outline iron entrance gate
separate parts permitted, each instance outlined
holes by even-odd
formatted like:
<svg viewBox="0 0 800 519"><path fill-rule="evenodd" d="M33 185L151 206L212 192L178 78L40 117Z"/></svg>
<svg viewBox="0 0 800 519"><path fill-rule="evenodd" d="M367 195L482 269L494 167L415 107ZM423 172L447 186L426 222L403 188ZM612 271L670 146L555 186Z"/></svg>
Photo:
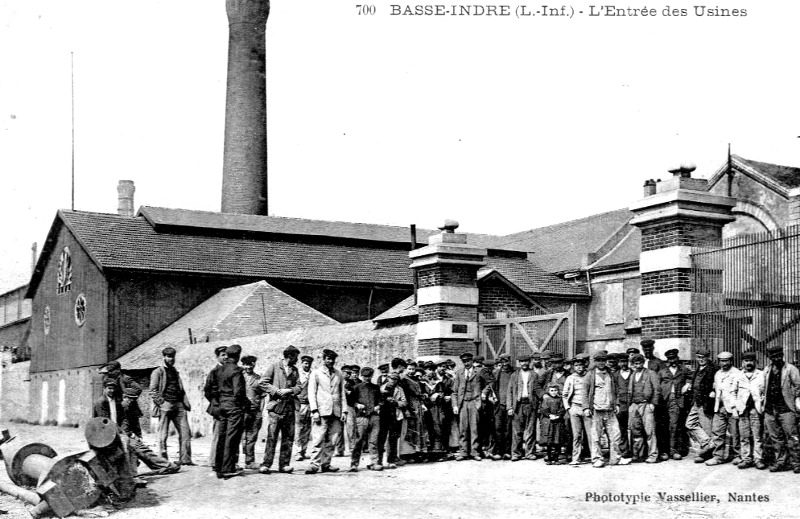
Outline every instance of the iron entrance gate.
<svg viewBox="0 0 800 519"><path fill-rule="evenodd" d="M571 358L575 352L575 338L574 327L575 306L573 303L566 312L524 317L488 319L481 319L479 324L480 354L487 359L494 359L501 354L505 353L510 355L513 363L522 354L529 354L546 350L561 353L567 358Z"/></svg>
<svg viewBox="0 0 800 519"><path fill-rule="evenodd" d="M756 350L762 363L767 347L776 344L783 345L787 361L795 362L798 349L800 314L800 225L772 232L741 236L724 240L721 246L713 248L693 248L691 280L692 296L692 335L698 344L708 348L713 355L726 350L734 354L735 365L740 365L742 352Z"/></svg>

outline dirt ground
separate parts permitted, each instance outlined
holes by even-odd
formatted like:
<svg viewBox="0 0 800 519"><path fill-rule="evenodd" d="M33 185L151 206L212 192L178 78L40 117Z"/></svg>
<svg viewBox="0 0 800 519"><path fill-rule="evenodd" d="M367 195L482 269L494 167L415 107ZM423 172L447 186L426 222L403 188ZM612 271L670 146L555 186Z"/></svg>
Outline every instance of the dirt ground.
<svg viewBox="0 0 800 519"><path fill-rule="evenodd" d="M633 516L638 518L779 518L800 517L799 475L788 473L772 474L754 469L740 470L730 464L713 467L695 464L689 459L650 465L643 464L597 469L591 467L547 466L541 460L515 462L472 461L416 464L381 472L346 473L350 458L334 458L334 465L343 470L333 474L303 475L307 462L293 462L296 473L261 475L253 471L229 480L218 480L207 465L208 438L193 439L193 457L198 466L185 467L176 475L147 477L148 486L139 490L135 499L118 510L106 505L81 513L85 518L110 516L116 519L141 519L179 517L219 519L231 518L282 517L446 518L509 517L588 518ZM0 423L0 427L26 440L47 443L60 454L87 449L81 429ZM10 518L29 517L24 503L0 493L0 509ZM176 454L177 438L170 438L169 454ZM145 442L155 446L155 435L146 435ZM257 460L265 445L259 442ZM738 502L730 499L748 499L756 501Z"/></svg>

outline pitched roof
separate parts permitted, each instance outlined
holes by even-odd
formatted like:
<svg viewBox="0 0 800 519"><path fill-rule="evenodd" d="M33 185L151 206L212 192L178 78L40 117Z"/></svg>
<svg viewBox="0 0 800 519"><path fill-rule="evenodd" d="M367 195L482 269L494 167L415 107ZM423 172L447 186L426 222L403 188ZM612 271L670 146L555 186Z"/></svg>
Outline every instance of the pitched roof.
<svg viewBox="0 0 800 519"><path fill-rule="evenodd" d="M412 280L409 264L408 251L327 243L303 243L244 237L225 237L197 234L158 233L143 217L129 217L107 214L60 210L57 216L32 278L28 294L33 294L40 280L61 221L66 225L100 269L117 269L236 276L251 279L295 279L317 281L411 286Z"/></svg>
<svg viewBox="0 0 800 519"><path fill-rule="evenodd" d="M377 329L370 320L350 323L308 328L301 328L275 333L257 335L246 337L233 337L224 341L213 341L206 343L189 344L187 339L182 345L176 346L176 366L185 377L195 371L203 376L214 363L214 348L221 345L227 345L234 341L242 347L243 354L256 356L260 365L264 365L269 359L276 360L283 349L290 344L300 349L302 353L319 357L323 348L329 348L343 355L367 351L373 352L381 356L369 360L371 366L399 354L405 355L416 342L416 324L408 324L395 327ZM124 370L143 370L155 368L163 363L161 349L145 343L119 359Z"/></svg>
<svg viewBox="0 0 800 519"><path fill-rule="evenodd" d="M583 265L586 255L603 249L617 237L621 238L628 232L624 229L635 214L626 208L579 219L508 235L503 243L504 246L534 252L531 260L548 272L561 272L580 269Z"/></svg>
<svg viewBox="0 0 800 519"><path fill-rule="evenodd" d="M182 234L200 233L205 234L213 233L217 235L267 235L275 239L298 241L330 241L334 240L338 243L376 243L399 245L410 251L410 227L405 227L364 223L318 220L298 218L226 213L181 209L142 206L137 214L143 217L159 232L176 232ZM502 241L502 237L490 235L466 233L470 244L491 249ZM427 244L429 237L442 231L436 230L416 228L416 242L421 245Z"/></svg>
<svg viewBox="0 0 800 519"><path fill-rule="evenodd" d="M628 233L609 250L605 255L601 256L593 263L588 267L594 270L617 266L631 264L639 261L641 250L641 231L638 227L629 226Z"/></svg>
<svg viewBox="0 0 800 519"><path fill-rule="evenodd" d="M254 283L223 289L193 309L166 328L137 347L134 351L159 351L168 346L176 348L188 342L189 329L197 342L228 340L234 338L280 332L300 327L313 327L339 323L263 281ZM122 357L127 360L138 356L130 352Z"/></svg>
<svg viewBox="0 0 800 519"><path fill-rule="evenodd" d="M490 256L486 258L487 264L478 271L478 282L496 272L522 292L528 296L585 297L589 296L585 286L572 284L547 271L525 259L497 257ZM414 296L412 295L392 307L383 313L375 317L373 321L382 323L418 316L418 309L414 302Z"/></svg>
<svg viewBox="0 0 800 519"><path fill-rule="evenodd" d="M733 154L732 158L736 158L744 164L770 178L788 189L800 187L800 168L796 167L785 166L762 162L747 159Z"/></svg>
<svg viewBox="0 0 800 519"><path fill-rule="evenodd" d="M492 271L496 271L528 295L577 296L588 296L585 286L572 284L545 270L527 259L494 257L490 256L486 258L487 265L480 269L477 275L481 277Z"/></svg>

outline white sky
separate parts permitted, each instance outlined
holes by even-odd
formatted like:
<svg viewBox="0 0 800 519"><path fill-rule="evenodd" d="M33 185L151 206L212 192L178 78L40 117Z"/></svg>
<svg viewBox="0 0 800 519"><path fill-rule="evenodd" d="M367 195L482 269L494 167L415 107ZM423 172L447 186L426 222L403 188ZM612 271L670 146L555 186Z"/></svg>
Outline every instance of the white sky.
<svg viewBox="0 0 800 519"><path fill-rule="evenodd" d="M726 8L746 8L747 18L664 18L660 13L654 18L528 18L391 17L388 2L377 0L375 16L357 16L354 2L335 0L274 0L267 28L268 119L270 212L274 215L434 227L447 218L459 219L463 231L505 234L624 207L641 197L641 185L646 178L666 178L668 168L686 160L698 164L697 176L708 177L725 162L727 142L744 158L800 166L800 104L796 30L800 1L720 1ZM57 209L70 207L70 51L74 51L76 209L115 213L117 180L135 180L137 204L218 211L220 204L228 24L223 0L55 1L0 0L0 253L0 292L28 282L31 245L36 240L40 250ZM670 1L669 6L692 10L692 3ZM571 4L577 10L588 8L588 0Z"/></svg>

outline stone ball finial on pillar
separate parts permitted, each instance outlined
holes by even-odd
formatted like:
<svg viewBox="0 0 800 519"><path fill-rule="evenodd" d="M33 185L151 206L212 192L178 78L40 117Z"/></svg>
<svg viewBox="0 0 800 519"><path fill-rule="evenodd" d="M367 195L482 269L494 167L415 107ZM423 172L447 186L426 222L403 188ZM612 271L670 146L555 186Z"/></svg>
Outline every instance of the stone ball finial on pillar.
<svg viewBox="0 0 800 519"><path fill-rule="evenodd" d="M459 226L459 222L455 220L451 219L445 219L444 224L438 228L447 233L454 233Z"/></svg>

